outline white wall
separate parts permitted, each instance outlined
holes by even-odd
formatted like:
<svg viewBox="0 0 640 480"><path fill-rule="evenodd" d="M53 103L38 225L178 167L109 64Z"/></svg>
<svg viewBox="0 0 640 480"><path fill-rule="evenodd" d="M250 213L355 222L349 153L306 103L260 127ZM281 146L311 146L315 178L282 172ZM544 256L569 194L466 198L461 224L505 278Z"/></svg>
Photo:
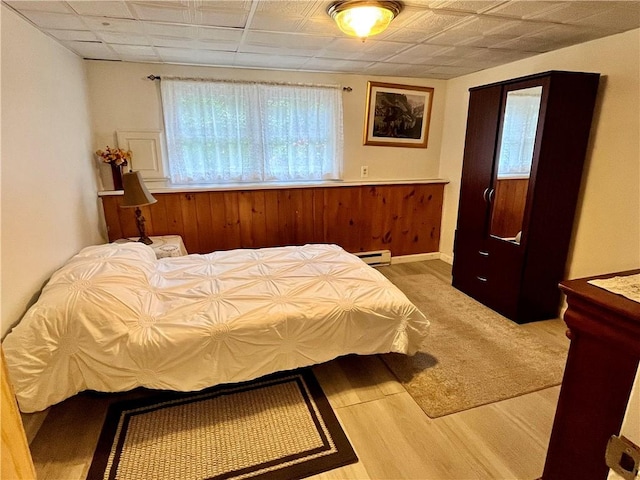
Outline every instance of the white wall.
<svg viewBox="0 0 640 480"><path fill-rule="evenodd" d="M3 5L1 9L1 137L2 141L1 158L2 165L1 180L1 332L2 336L16 323L54 270L84 246L102 242L98 212L96 175L92 163L92 147L85 75L83 61L54 41L38 31Z"/></svg>
<svg viewBox="0 0 640 480"><path fill-rule="evenodd" d="M120 62L87 61L92 120L96 148L115 144L115 131L120 130L162 130L163 126L158 82L151 81L146 78L149 74L264 81L276 81L325 84L338 84L352 87L353 91L343 93L344 123L344 180L360 180L360 165L369 165L369 180L394 180L437 178L439 169L446 82L442 80L414 79L395 77L382 77L241 69L144 64ZM434 87L432 116L427 148L363 146L363 135L367 89L367 81L376 81Z"/></svg>
<svg viewBox="0 0 640 480"><path fill-rule="evenodd" d="M440 168L440 176L451 179L451 183L446 186L441 239L441 253L452 255L454 234L456 225L468 101L468 88L548 70L565 70L597 72L602 75L581 190L566 278L575 278L636 268L640 265L640 29L552 52L503 66L448 81L447 88Z"/></svg>

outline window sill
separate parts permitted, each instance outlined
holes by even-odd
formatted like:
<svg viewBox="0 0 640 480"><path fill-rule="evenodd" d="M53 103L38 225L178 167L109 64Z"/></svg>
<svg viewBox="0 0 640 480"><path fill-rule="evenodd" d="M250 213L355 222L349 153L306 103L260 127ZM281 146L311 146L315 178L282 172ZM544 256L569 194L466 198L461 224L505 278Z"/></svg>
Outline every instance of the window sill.
<svg viewBox="0 0 640 480"><path fill-rule="evenodd" d="M371 186L386 185L427 184L448 184L450 180L438 178L433 179L386 180L354 181L328 181L306 182L285 182L251 183L219 184L206 184L184 185L165 187L154 187L152 182L146 182L148 190L152 193L206 192L211 191L265 190L270 189L308 188L323 187ZM123 191L118 190L114 191L99 191L98 196L105 196L122 195Z"/></svg>

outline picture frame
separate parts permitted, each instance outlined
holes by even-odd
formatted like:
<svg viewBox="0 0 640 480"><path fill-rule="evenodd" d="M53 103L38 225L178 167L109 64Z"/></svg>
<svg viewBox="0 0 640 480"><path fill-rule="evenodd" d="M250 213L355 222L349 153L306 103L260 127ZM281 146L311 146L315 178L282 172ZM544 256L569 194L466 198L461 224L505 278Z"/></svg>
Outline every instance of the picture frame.
<svg viewBox="0 0 640 480"><path fill-rule="evenodd" d="M364 145L427 148L430 119L432 107L434 88L399 84L377 82L369 81L368 85L364 137Z"/></svg>

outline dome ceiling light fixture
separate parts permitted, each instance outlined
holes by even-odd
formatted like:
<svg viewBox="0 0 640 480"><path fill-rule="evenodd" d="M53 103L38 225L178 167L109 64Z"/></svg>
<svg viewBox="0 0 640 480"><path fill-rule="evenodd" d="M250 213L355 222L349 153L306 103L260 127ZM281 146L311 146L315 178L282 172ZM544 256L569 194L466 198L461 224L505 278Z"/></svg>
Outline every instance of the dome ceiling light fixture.
<svg viewBox="0 0 640 480"><path fill-rule="evenodd" d="M369 37L380 33L386 29L390 23L401 11L403 7L402 3L398 1L384 0L341 0L331 4L327 10L328 15L332 17L336 22L341 31L348 35L354 36L362 39L363 43Z"/></svg>

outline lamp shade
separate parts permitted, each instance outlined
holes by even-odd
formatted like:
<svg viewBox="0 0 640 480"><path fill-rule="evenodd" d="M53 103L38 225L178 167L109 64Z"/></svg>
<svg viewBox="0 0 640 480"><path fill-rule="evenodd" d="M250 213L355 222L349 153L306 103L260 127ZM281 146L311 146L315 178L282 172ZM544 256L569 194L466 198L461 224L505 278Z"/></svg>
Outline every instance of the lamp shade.
<svg viewBox="0 0 640 480"><path fill-rule="evenodd" d="M146 187L139 171L133 171L123 174L123 183L124 195L121 207L137 207L156 203L157 201L151 194Z"/></svg>
<svg viewBox="0 0 640 480"><path fill-rule="evenodd" d="M385 30L393 19L399 14L402 9L402 4L396 1L380 0L344 0L331 4L327 12L336 22L341 31L349 35L358 37L364 39L370 36L378 34Z"/></svg>

